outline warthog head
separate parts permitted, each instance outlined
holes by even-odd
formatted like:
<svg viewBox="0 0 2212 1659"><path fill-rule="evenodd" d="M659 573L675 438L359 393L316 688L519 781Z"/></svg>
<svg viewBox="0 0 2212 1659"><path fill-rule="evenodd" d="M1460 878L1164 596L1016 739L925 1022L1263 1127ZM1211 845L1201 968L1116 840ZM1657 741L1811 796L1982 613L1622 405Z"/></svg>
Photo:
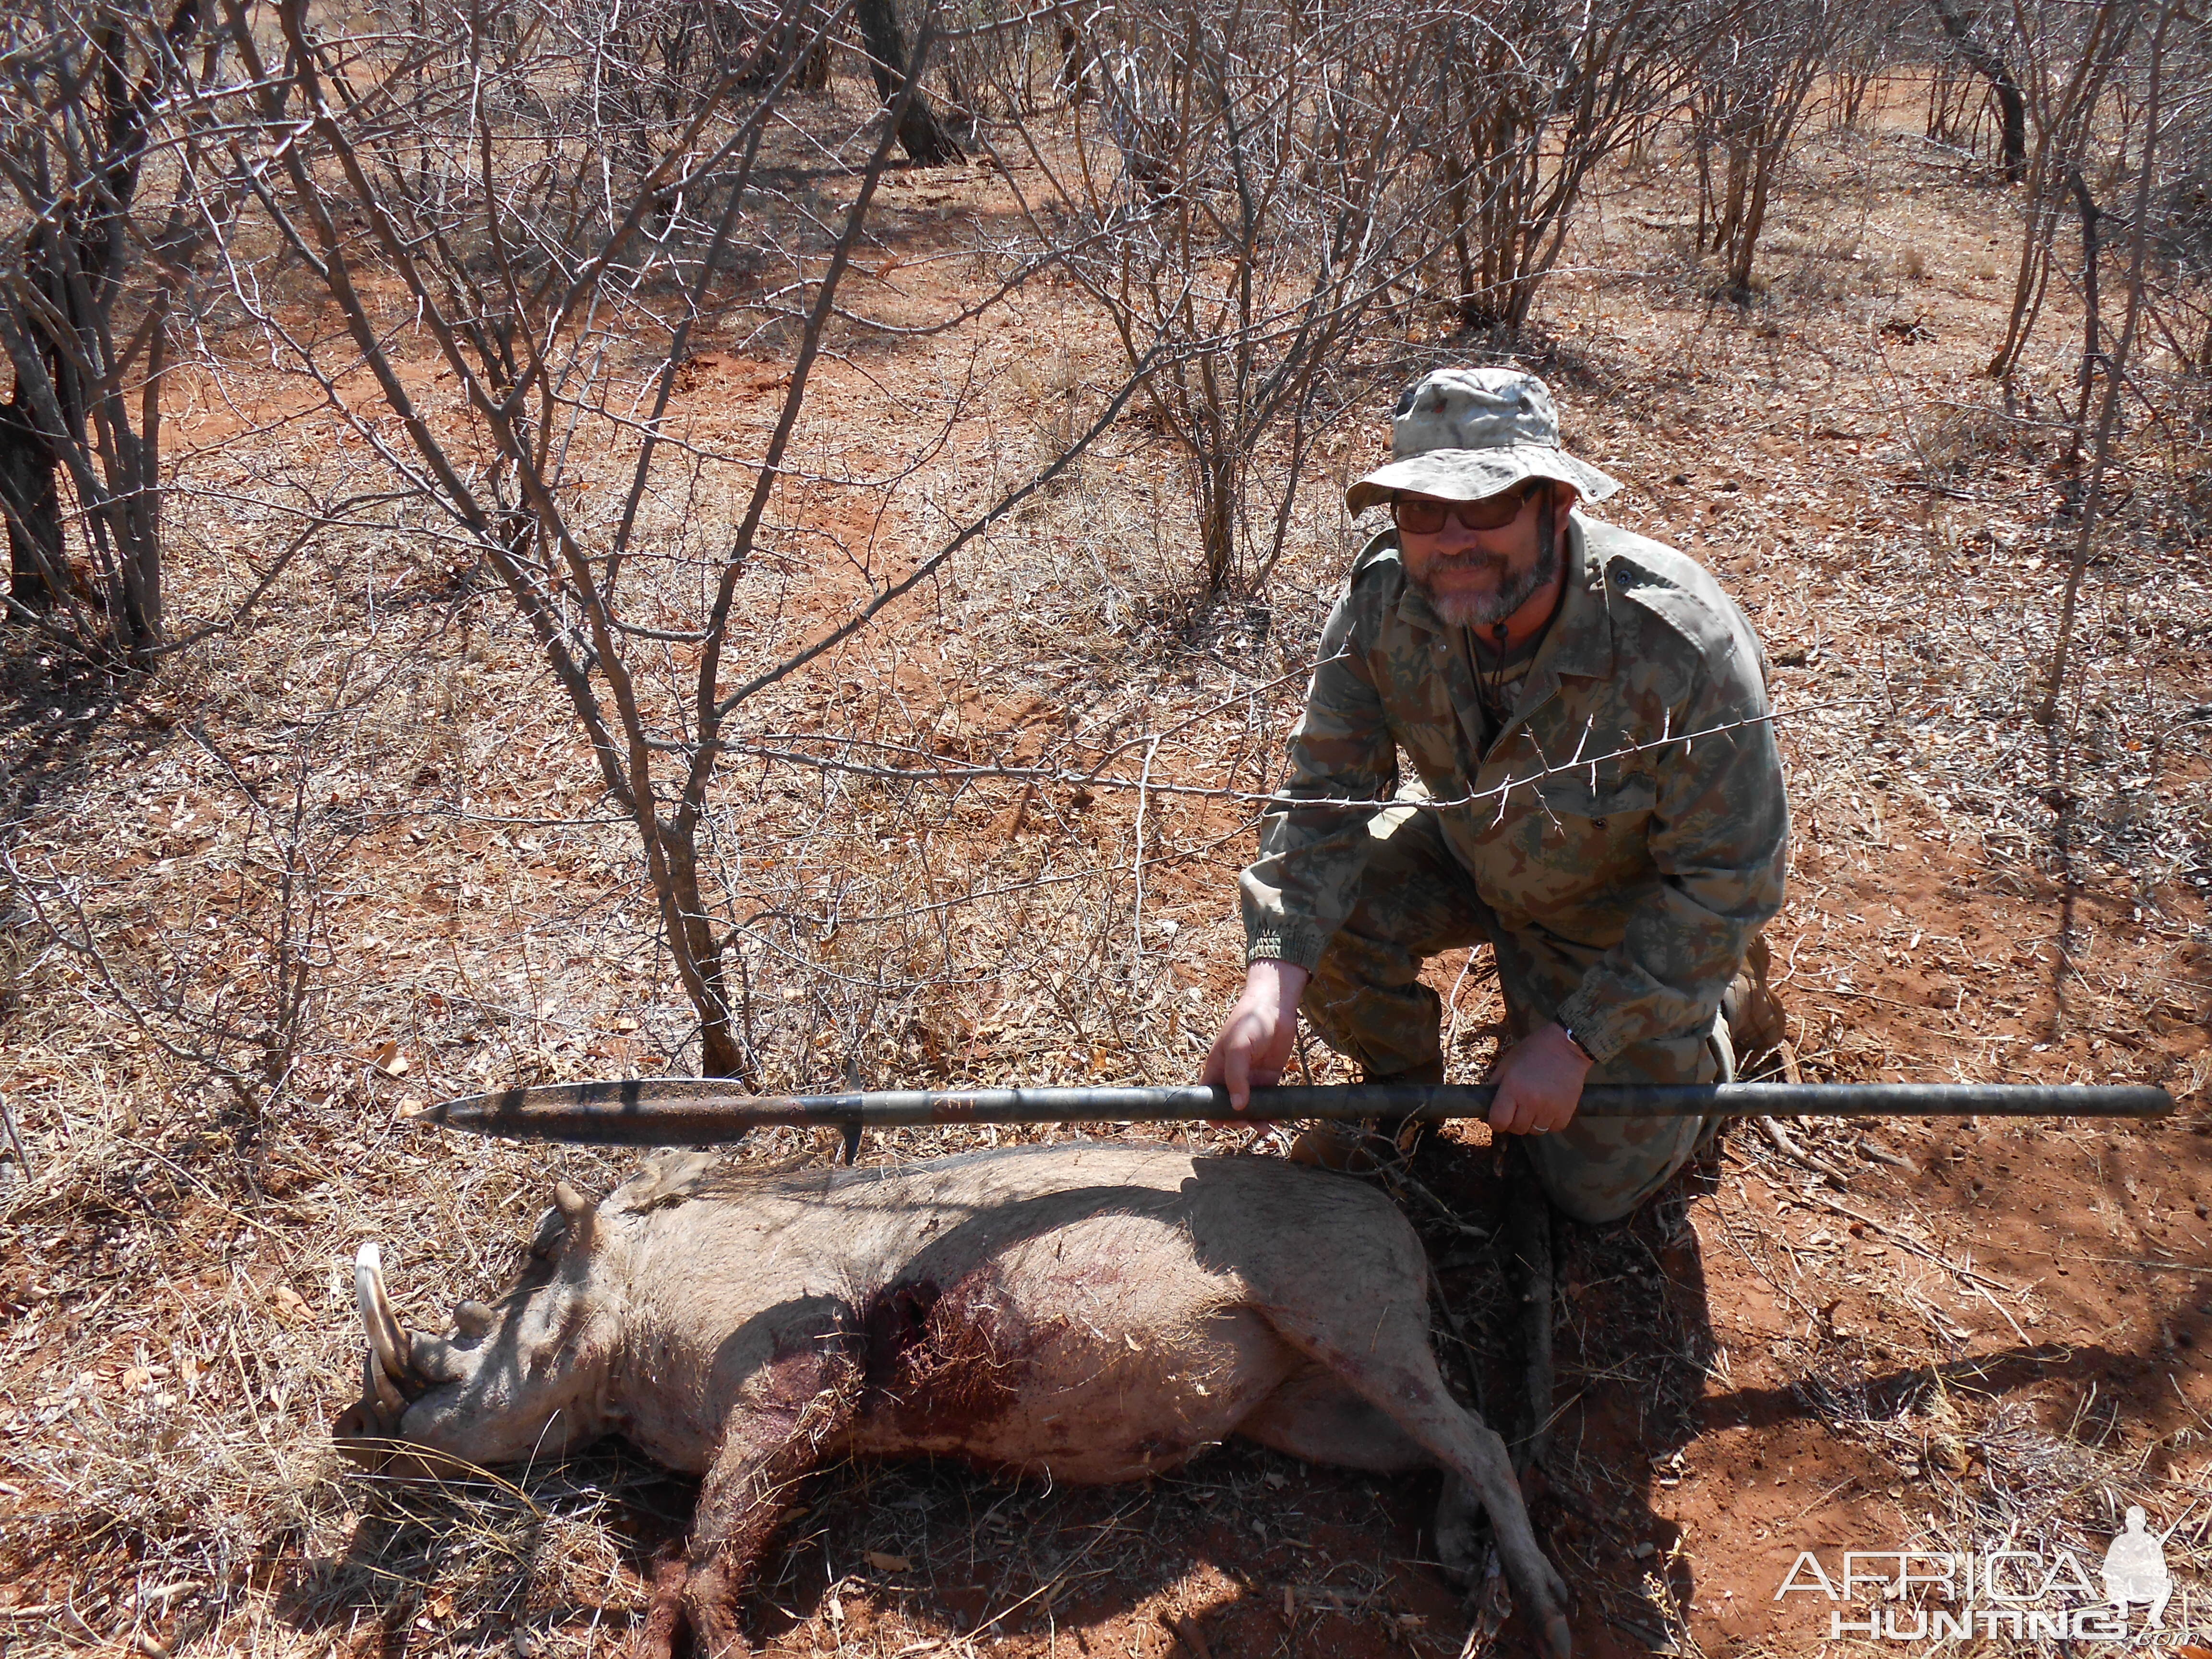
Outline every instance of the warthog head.
<svg viewBox="0 0 2212 1659"><path fill-rule="evenodd" d="M368 1338L362 1397L335 1421L331 1431L343 1452L362 1467L391 1474L450 1474L563 1453L598 1437L609 1429L604 1395L619 1335L618 1323L594 1289L593 1262L597 1218L592 1205L563 1182L532 1241L525 1273L495 1304L461 1301L445 1336L408 1331L397 1321L386 1291L378 1245L363 1244L354 1264L356 1304Z"/></svg>

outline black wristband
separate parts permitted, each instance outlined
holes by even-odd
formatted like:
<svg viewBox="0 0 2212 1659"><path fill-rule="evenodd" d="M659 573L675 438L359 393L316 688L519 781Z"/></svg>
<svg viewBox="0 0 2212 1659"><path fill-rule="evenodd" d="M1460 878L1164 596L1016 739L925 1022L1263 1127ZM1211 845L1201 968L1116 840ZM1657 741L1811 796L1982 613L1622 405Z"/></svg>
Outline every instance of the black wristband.
<svg viewBox="0 0 2212 1659"><path fill-rule="evenodd" d="M1559 1023L1559 1028L1571 1043L1594 1066L1599 1063L1596 1058L1572 1029L1563 1023Z"/></svg>

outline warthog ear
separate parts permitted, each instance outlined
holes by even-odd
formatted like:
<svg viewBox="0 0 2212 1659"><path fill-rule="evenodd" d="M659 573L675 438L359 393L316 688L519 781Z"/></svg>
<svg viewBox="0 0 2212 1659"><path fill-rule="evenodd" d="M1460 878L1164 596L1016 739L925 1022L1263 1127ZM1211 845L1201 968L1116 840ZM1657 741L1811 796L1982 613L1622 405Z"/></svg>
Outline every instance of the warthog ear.
<svg viewBox="0 0 2212 1659"><path fill-rule="evenodd" d="M578 1243L588 1243L596 1212L595 1206L565 1181L557 1181L554 1191L554 1203L573 1239Z"/></svg>

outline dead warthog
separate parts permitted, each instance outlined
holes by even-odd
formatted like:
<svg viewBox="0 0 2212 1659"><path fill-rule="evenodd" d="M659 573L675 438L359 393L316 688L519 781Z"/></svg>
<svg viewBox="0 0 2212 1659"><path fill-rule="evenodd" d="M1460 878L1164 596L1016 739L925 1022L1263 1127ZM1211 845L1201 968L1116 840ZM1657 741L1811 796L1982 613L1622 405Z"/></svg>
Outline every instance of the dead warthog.
<svg viewBox="0 0 2212 1659"><path fill-rule="evenodd" d="M1426 1259L1413 1231L1385 1197L1353 1180L1265 1158L1198 1158L1170 1150L1080 1143L996 1151L908 1164L750 1176L697 1153L662 1158L594 1206L563 1185L538 1232L526 1272L496 1304L461 1303L446 1336L407 1333L391 1313L374 1245L362 1248L356 1281L371 1347L365 1395L335 1429L351 1455L392 1471L498 1465L562 1452L617 1432L666 1466L705 1476L686 1558L660 1574L642 1647L665 1656L683 1616L705 1653L745 1653L736 1616L796 1476L846 1454L953 1455L987 1467L1090 1484L1154 1475L1234 1433L1316 1462L1388 1474L1440 1465L1451 1477L1437 1527L1443 1550L1467 1549L1471 1492L1488 1513L1507 1575L1553 1655L1569 1653L1564 1586L1538 1547L1502 1441L1447 1394L1429 1346Z"/></svg>

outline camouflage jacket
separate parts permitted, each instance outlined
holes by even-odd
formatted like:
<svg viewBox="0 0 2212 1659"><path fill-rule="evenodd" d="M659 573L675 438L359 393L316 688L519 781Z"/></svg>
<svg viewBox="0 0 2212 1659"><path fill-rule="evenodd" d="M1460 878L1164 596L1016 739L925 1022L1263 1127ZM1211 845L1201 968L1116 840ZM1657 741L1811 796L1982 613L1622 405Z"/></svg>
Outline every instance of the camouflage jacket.
<svg viewBox="0 0 2212 1659"><path fill-rule="evenodd" d="M1783 774L1767 709L1763 652L1746 617L1705 569L1674 549L1577 514L1571 516L1562 605L1526 675L1514 713L1497 732L1486 730L1464 629L1445 626L1403 574L1394 531L1376 538L1359 555L1326 628L1304 716L1291 738L1287 780L1263 822L1260 854L1241 879L1249 960L1279 958L1310 969L1351 910L1367 853L1371 811L1334 804L1406 797L1435 801L1448 845L1503 927L1535 931L1595 959L1577 989L1554 1012L1601 1063L1636 1042L1705 1029L1757 930L1778 909L1783 890L1788 824ZM1401 790L1400 752L1413 774Z"/></svg>

